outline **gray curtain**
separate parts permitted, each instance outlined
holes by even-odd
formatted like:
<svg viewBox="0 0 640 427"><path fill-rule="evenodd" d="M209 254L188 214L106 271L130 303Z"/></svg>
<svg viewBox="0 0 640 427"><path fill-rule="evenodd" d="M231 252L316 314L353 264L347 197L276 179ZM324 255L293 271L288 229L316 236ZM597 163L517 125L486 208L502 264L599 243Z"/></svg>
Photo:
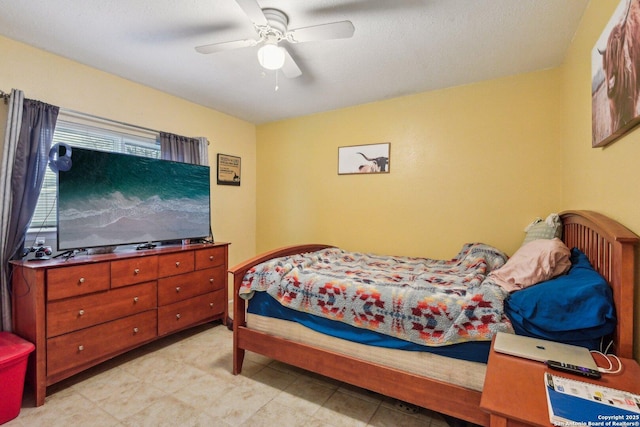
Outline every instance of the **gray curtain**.
<svg viewBox="0 0 640 427"><path fill-rule="evenodd" d="M27 230L36 206L48 160L48 155L57 119L59 108L36 100L25 99L21 91L13 90L11 95L0 177L0 186L4 195L0 213L1 222L0 235L0 255L2 264L0 277L2 330L12 331L10 290L11 288L11 271L9 261L15 259L20 260Z"/></svg>
<svg viewBox="0 0 640 427"><path fill-rule="evenodd" d="M195 164L200 164L200 143L199 139L162 132L160 134L160 139L161 155L162 159Z"/></svg>
<svg viewBox="0 0 640 427"><path fill-rule="evenodd" d="M198 137L199 143L200 143L199 147L200 157L200 165L208 166L209 165L208 158L208 150L209 142L207 138L203 137Z"/></svg>

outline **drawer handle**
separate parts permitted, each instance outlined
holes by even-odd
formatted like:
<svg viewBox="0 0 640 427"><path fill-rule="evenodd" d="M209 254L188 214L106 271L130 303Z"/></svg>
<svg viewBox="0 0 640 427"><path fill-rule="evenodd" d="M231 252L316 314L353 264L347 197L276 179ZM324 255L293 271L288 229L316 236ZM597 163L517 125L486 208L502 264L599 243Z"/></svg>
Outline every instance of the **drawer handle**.
<svg viewBox="0 0 640 427"><path fill-rule="evenodd" d="M136 327L133 328L133 333L136 334L139 332L139 329Z"/></svg>
<svg viewBox="0 0 640 427"><path fill-rule="evenodd" d="M81 277L80 279L79 277L78 284L83 284L85 282L85 278L84 277Z"/></svg>
<svg viewBox="0 0 640 427"><path fill-rule="evenodd" d="M134 268L134 274L136 275L140 273L140 269L136 268L135 270Z"/></svg>
<svg viewBox="0 0 640 427"><path fill-rule="evenodd" d="M136 303L139 301L139 296L138 298L137 296L133 298L133 302Z"/></svg>
<svg viewBox="0 0 640 427"><path fill-rule="evenodd" d="M181 287L179 286L178 286L175 288L177 293L179 293L181 291Z"/></svg>
<svg viewBox="0 0 640 427"><path fill-rule="evenodd" d="M84 346L83 345L79 345L78 347L78 351L82 351L84 350Z"/></svg>
<svg viewBox="0 0 640 427"><path fill-rule="evenodd" d="M214 307L214 303L210 302L212 303L209 304L211 309L212 308Z"/></svg>
<svg viewBox="0 0 640 427"><path fill-rule="evenodd" d="M212 255L210 255L209 258L210 261L213 261L214 260L214 256Z"/></svg>
<svg viewBox="0 0 640 427"><path fill-rule="evenodd" d="M181 318L181 314L179 313L177 314L176 315L176 319L180 319Z"/></svg>
<svg viewBox="0 0 640 427"><path fill-rule="evenodd" d="M210 278L209 281L212 285L214 282L214 278Z"/></svg>
<svg viewBox="0 0 640 427"><path fill-rule="evenodd" d="M178 261L175 263L176 267L179 267L180 266L180 262Z"/></svg>
<svg viewBox="0 0 640 427"><path fill-rule="evenodd" d="M80 315L78 316L82 316L86 313L85 312L82 308L81 310L79 310L78 314Z"/></svg>

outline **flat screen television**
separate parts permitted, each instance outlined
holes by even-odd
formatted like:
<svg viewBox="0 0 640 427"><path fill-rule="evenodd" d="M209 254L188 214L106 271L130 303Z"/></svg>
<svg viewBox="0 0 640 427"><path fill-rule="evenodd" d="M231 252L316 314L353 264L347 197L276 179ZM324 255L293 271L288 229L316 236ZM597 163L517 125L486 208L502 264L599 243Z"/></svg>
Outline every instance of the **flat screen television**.
<svg viewBox="0 0 640 427"><path fill-rule="evenodd" d="M179 240L205 238L210 235L210 168L206 166L149 158L131 155L72 147L71 154L72 165L69 171L58 171L58 194L57 247L59 251Z"/></svg>

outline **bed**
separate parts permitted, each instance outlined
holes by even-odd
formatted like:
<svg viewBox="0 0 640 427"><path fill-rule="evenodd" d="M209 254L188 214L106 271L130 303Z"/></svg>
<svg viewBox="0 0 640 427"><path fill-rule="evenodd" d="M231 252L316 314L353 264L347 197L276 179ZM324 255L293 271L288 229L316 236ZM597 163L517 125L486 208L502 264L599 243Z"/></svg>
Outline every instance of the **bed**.
<svg viewBox="0 0 640 427"><path fill-rule="evenodd" d="M489 416L479 408L486 367L484 362L434 353L400 350L395 348L373 347L314 331L296 322L248 312L246 296L238 296L246 274L261 265L276 258L327 250L333 246L320 244L306 244L272 250L248 260L230 269L234 279L233 336L233 374L241 374L245 351L249 351L344 382L453 417L480 425L489 425ZM617 222L601 214L590 211L565 211L559 215L563 226L562 241L570 248L578 248L610 287L617 320L611 335L617 356L633 358L633 314L636 235Z"/></svg>

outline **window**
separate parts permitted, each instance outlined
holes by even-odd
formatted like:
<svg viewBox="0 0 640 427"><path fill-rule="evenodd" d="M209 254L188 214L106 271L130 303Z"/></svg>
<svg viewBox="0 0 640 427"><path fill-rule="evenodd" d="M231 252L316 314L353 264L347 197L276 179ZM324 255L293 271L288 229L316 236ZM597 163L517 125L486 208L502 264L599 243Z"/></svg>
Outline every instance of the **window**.
<svg viewBox="0 0 640 427"><path fill-rule="evenodd" d="M160 158L160 146L157 132L106 120L85 117L81 115L61 112L57 121L52 143L66 143L73 147L80 147L106 151L123 153L154 158ZM56 175L47 167L41 192L30 226L30 232L36 232L56 227L57 213L56 199L57 195L56 182Z"/></svg>

